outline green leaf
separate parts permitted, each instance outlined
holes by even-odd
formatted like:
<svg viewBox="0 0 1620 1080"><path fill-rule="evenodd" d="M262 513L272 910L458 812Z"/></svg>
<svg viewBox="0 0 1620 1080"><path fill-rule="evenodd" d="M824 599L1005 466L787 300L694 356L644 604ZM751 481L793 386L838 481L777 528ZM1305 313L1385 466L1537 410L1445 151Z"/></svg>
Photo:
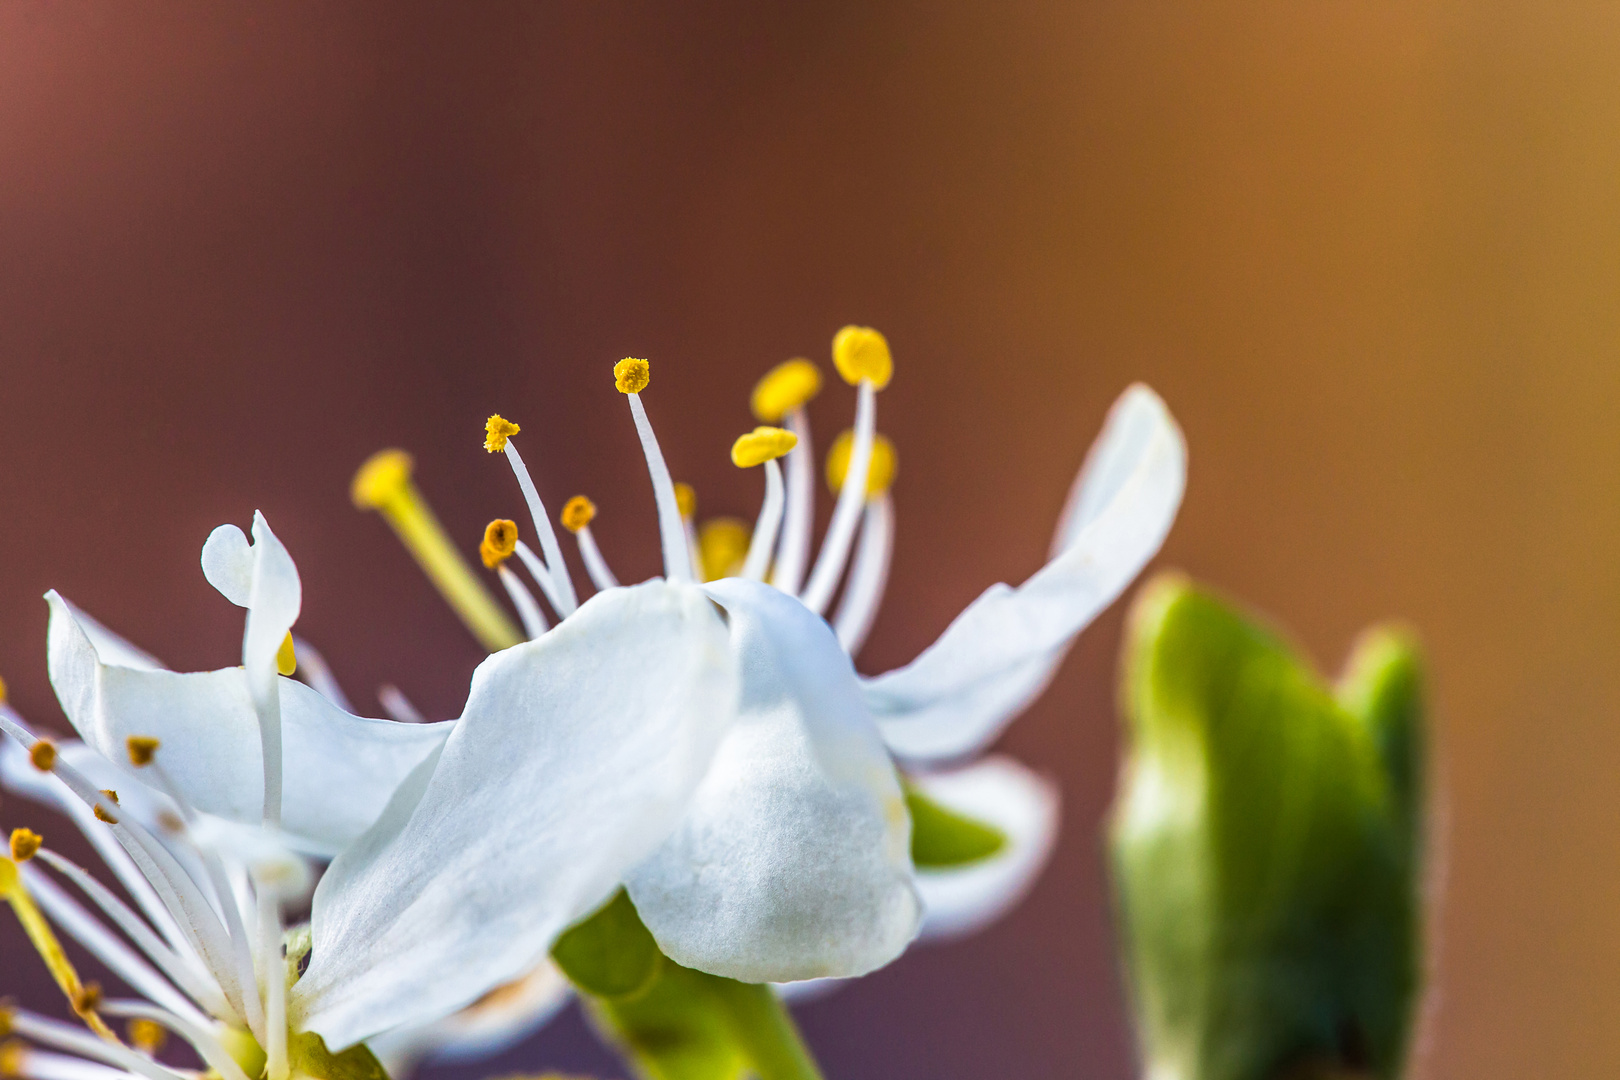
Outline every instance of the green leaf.
<svg viewBox="0 0 1620 1080"><path fill-rule="evenodd" d="M664 959L655 941L640 919L625 890L621 889L602 908L561 935L553 947L552 956L571 981L581 989L596 996L609 997L633 996L646 990L657 976Z"/></svg>
<svg viewBox="0 0 1620 1080"><path fill-rule="evenodd" d="M999 853L1007 845L1007 837L1001 830L949 809L930 799L908 782L905 786L905 799L912 820L911 851L913 862L918 868L950 868L979 861Z"/></svg>
<svg viewBox="0 0 1620 1080"><path fill-rule="evenodd" d="M1191 1080L1274 1080L1292 1068L1347 1068L1392 1078L1401 1068L1418 985L1417 884L1413 847L1418 740L1422 711L1415 666L1411 648L1361 653L1340 695L1362 711L1344 706L1293 648L1258 623L1179 578L1161 578L1137 598L1125 651L1122 700L1130 743L1125 777L1112 819L1111 850L1123 952L1148 1070Z"/></svg>

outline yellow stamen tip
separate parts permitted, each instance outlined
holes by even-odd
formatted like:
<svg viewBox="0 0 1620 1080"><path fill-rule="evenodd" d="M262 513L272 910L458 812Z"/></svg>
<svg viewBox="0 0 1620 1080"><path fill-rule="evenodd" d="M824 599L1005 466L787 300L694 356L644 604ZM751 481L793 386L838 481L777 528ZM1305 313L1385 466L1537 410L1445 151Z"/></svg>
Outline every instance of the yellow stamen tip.
<svg viewBox="0 0 1620 1080"><path fill-rule="evenodd" d="M750 399L750 408L757 419L769 423L775 423L816 396L823 384L820 369L807 359L795 358L774 366L756 385Z"/></svg>
<svg viewBox="0 0 1620 1080"><path fill-rule="evenodd" d="M487 525L479 549L480 556L486 569L494 569L515 553L519 534L517 524L509 519L494 519Z"/></svg>
<svg viewBox="0 0 1620 1080"><path fill-rule="evenodd" d="M695 490L691 485L684 482L675 482L674 489L678 511L682 518L690 519L695 516L697 501Z"/></svg>
<svg viewBox="0 0 1620 1080"><path fill-rule="evenodd" d="M34 767L42 772L50 772L54 766L57 756L56 745L47 739L38 739L29 752L30 760Z"/></svg>
<svg viewBox="0 0 1620 1080"><path fill-rule="evenodd" d="M746 559L752 533L747 524L735 518L716 518L703 523L698 532L698 547L700 563L706 582L732 576L740 572Z"/></svg>
<svg viewBox="0 0 1620 1080"><path fill-rule="evenodd" d="M753 431L739 437L734 443L730 453L733 464L741 468L750 468L781 457L793 449L798 440L797 434L783 428L764 426L758 426Z"/></svg>
<svg viewBox="0 0 1620 1080"><path fill-rule="evenodd" d="M865 379L870 380L876 390L884 389L891 379L893 368L892 356L885 337L875 329L851 325L843 328L835 335L832 348L835 367L847 383L854 385Z"/></svg>
<svg viewBox="0 0 1620 1080"><path fill-rule="evenodd" d="M136 1048L149 1055L155 1055L164 1048L168 1040L167 1030L160 1024L149 1019L137 1018L129 1021L126 1030L130 1041Z"/></svg>
<svg viewBox="0 0 1620 1080"><path fill-rule="evenodd" d="M11 1078L24 1076L29 1049L28 1045L21 1040L11 1039L0 1045L0 1077ZM8 1021L4 1026L9 1027Z"/></svg>
<svg viewBox="0 0 1620 1080"><path fill-rule="evenodd" d="M4 679L0 677L0 704L3 704L7 698L7 685Z"/></svg>
<svg viewBox="0 0 1620 1080"><path fill-rule="evenodd" d="M103 996L102 991L98 983L90 982L83 985L78 992L72 995L70 1002L75 1012L82 1017L93 1012L100 1006Z"/></svg>
<svg viewBox="0 0 1620 1080"><path fill-rule="evenodd" d="M276 653L276 662L278 674L291 677L296 671L297 663L294 639L289 630Z"/></svg>
<svg viewBox="0 0 1620 1080"><path fill-rule="evenodd" d="M118 819L107 812L98 804L93 809L93 814L97 819L109 824L118 824ZM108 789L101 789L100 794L104 795L114 806L119 805L119 800L116 790Z"/></svg>
<svg viewBox="0 0 1620 1080"><path fill-rule="evenodd" d="M39 834L25 827L20 827L13 830L10 835L10 848L11 858L19 863L27 861L33 857L42 845L43 839Z"/></svg>
<svg viewBox="0 0 1620 1080"><path fill-rule="evenodd" d="M869 498L885 493L893 484L897 470L897 455L893 444L881 434L875 434L868 473L867 494ZM828 452L826 460L826 478L831 489L835 494L841 491L848 470L854 442L854 430L845 430L835 440Z"/></svg>
<svg viewBox="0 0 1620 1080"><path fill-rule="evenodd" d="M510 437L520 432L520 426L504 418L498 414L493 414L486 420L484 447L488 453L503 452Z"/></svg>
<svg viewBox="0 0 1620 1080"><path fill-rule="evenodd" d="M143 767L151 763L162 742L157 738L148 736L129 736L126 740L126 748L129 759L134 766Z"/></svg>
<svg viewBox="0 0 1620 1080"><path fill-rule="evenodd" d="M351 500L358 509L377 509L387 504L409 484L414 466L412 456L404 450L393 448L379 451L366 460L357 471L351 483Z"/></svg>
<svg viewBox="0 0 1620 1080"><path fill-rule="evenodd" d="M565 504L560 515L560 523L570 532L577 533L589 525L596 515L596 505L585 495L576 495Z"/></svg>
<svg viewBox="0 0 1620 1080"><path fill-rule="evenodd" d="M648 360L626 357L614 365L615 386L618 391L625 394L636 394L645 389L650 381L650 366Z"/></svg>

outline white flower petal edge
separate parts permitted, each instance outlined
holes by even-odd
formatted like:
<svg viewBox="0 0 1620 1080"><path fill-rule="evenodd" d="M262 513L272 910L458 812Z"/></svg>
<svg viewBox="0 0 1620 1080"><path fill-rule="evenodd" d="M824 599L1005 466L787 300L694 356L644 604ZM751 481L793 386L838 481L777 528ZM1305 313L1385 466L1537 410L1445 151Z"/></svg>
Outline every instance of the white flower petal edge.
<svg viewBox="0 0 1620 1080"><path fill-rule="evenodd" d="M518 1043L549 1021L572 997L571 987L561 970L548 958L520 978L492 989L473 1004L445 1018L420 1025L402 1027L369 1040L368 1045L390 1077L405 1077L422 1062L436 1064L478 1060L498 1053Z"/></svg>
<svg viewBox="0 0 1620 1080"><path fill-rule="evenodd" d="M441 750L407 778L375 826L336 859L317 888L313 904L311 964L291 993L295 1025L321 1034L334 1052L403 1024L422 1023L464 1007L490 988L527 972L546 955L559 932L607 900L630 866L645 858L673 829L708 766L736 708L737 682L724 624L711 602L693 586L654 581L597 595L544 637L491 655L475 672L465 712Z"/></svg>
<svg viewBox="0 0 1620 1080"><path fill-rule="evenodd" d="M1060 802L1057 785L1009 758L1000 756L987 756L962 769L914 777L912 781L925 795L945 807L1000 829L1008 841L1003 849L987 859L952 869L918 869L917 878L925 909L922 939L945 939L974 933L1003 916L1025 896L1049 858L1058 833Z"/></svg>
<svg viewBox="0 0 1620 1080"><path fill-rule="evenodd" d="M626 879L631 898L665 954L683 965L744 981L761 982L863 974L895 959L916 934L921 906L911 883L910 824L894 767L862 701L851 663L826 623L796 600L763 583L728 578L702 587L730 616L732 647L743 682L738 714L676 832Z"/></svg>
<svg viewBox="0 0 1620 1080"><path fill-rule="evenodd" d="M1181 432L1161 399L1147 387L1136 383L1117 400L1076 481L1054 540L1055 557L1016 590L1002 583L990 587L954 620L938 640L907 666L863 681L866 699L891 749L903 759L925 762L963 757L984 747L1047 686L1076 634L1121 594L1161 546L1173 522L1185 486L1186 452Z"/></svg>
<svg viewBox="0 0 1620 1080"><path fill-rule="evenodd" d="M261 513L256 510L252 527L253 539L251 546L238 526L227 524L217 527L205 542L201 559L205 576L229 601L248 610L244 633L243 660L254 694L264 699L272 687L277 653L301 609L301 584L294 562Z"/></svg>
<svg viewBox="0 0 1620 1080"><path fill-rule="evenodd" d="M183 674L115 662L146 655L98 625L82 621L77 610L53 590L49 594L48 668L52 683L68 719L86 742L132 777L125 741L131 735L159 737L164 768L180 792L196 809L248 825L261 821L264 785L260 728L243 667ZM414 767L441 745L454 723L407 725L350 715L302 683L278 676L285 782L283 829L311 854L334 854L378 818L394 789ZM102 649L116 641L111 658Z"/></svg>

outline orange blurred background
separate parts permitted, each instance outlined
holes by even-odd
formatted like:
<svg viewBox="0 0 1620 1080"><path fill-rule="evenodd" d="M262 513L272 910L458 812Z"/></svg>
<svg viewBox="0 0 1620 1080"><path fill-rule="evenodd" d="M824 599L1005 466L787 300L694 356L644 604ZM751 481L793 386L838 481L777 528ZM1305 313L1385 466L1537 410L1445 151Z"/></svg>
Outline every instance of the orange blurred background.
<svg viewBox="0 0 1620 1080"><path fill-rule="evenodd" d="M898 551L888 600L860 666L874 672L911 658L986 584L1035 570L1068 483L1110 400L1134 378L1154 384L1184 423L1191 449L1190 494L1160 563L1182 567L1276 615L1329 670L1368 621L1402 615L1423 630L1434 660L1447 872L1437 971L1418 1071L1447 1079L1607 1074L1620 1053L1620 663L1620 424L1620 9L1611 3L1171 2L377 6L12 3L0 7L0 667L24 716L62 726L43 671L44 590L52 586L178 668L232 664L241 618L203 583L196 556L210 527L264 510L299 561L306 595L301 631L321 646L358 703L392 680L435 716L454 716L478 651L376 519L349 507L346 483L367 452L396 443L417 452L420 483L469 552L486 520L519 508L509 473L479 449L481 419L496 408L517 419L549 500L587 490L601 506L597 535L623 577L657 570L651 491L609 365L624 354L653 358L648 407L676 474L696 484L703 512L752 513L758 481L726 460L756 375L795 353L824 360L833 330L854 320L886 331L899 365L878 421L900 448ZM1085 635L1055 687L1002 742L1063 781L1066 828L1054 866L1015 915L969 943L923 949L800 1015L831 1077L1130 1077L1132 1048L1109 941L1098 832L1114 783L1116 609ZM522 1048L463 1077L558 1065L614 1070L572 1014ZM44 1006L54 995L9 921L0 932L6 991ZM814 407L823 442L848 421L853 396L835 386ZM8 797L5 827L42 816Z"/></svg>

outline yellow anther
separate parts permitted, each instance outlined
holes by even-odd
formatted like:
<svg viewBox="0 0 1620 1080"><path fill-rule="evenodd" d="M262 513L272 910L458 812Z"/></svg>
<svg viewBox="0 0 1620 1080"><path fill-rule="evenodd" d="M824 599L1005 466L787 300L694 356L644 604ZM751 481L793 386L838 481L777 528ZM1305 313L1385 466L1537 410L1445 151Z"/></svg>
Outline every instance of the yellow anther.
<svg viewBox="0 0 1620 1080"><path fill-rule="evenodd" d="M869 498L884 493L893 483L897 470L897 455L892 442L880 434L875 434L868 471L867 494ZM826 460L826 478L831 489L835 494L841 491L848 470L853 448L854 434L853 430L845 430L835 440L828 452Z"/></svg>
<svg viewBox="0 0 1620 1080"><path fill-rule="evenodd" d="M70 1003L76 1013L83 1017L94 1013L102 1001L103 995L100 985L95 982L90 982L83 985L77 994L71 996Z"/></svg>
<svg viewBox="0 0 1620 1080"><path fill-rule="evenodd" d="M648 360L626 357L614 365L615 386L618 391L625 394L636 394L645 389L650 381L650 366Z"/></svg>
<svg viewBox="0 0 1620 1080"><path fill-rule="evenodd" d="M7 685L4 679L0 677L0 704L3 704L7 698Z"/></svg>
<svg viewBox="0 0 1620 1080"><path fill-rule="evenodd" d="M19 1039L10 1039L0 1045L0 1077L11 1078L24 1076L29 1049L28 1045Z"/></svg>
<svg viewBox="0 0 1620 1080"><path fill-rule="evenodd" d="M820 369L807 359L796 358L784 362L771 369L755 386L750 399L750 408L757 419L770 423L779 422L789 413L799 408L817 395L823 383Z"/></svg>
<svg viewBox="0 0 1620 1080"><path fill-rule="evenodd" d="M751 538L751 530L747 524L735 518L724 517L709 520L703 523L698 532L699 559L705 580L710 581L733 576L740 572L745 562Z"/></svg>
<svg viewBox="0 0 1620 1080"><path fill-rule="evenodd" d="M276 658L277 673L283 676L292 676L296 671L297 663L294 639L289 630L277 651Z"/></svg>
<svg viewBox="0 0 1620 1080"><path fill-rule="evenodd" d="M138 1050L149 1055L155 1055L164 1048L168 1040L168 1032L160 1023L144 1018L137 1018L129 1021L125 1027L130 1041Z"/></svg>
<svg viewBox="0 0 1620 1080"><path fill-rule="evenodd" d="M117 1038L94 1011L94 1003L99 1003L99 990L94 991L94 1001L63 950L50 925L24 886L17 862L0 855L0 897L11 906L24 932L67 999L95 1033L105 1039L116 1043ZM9 1029L9 1013L0 1006L0 1037ZM89 1008L80 1010L81 1004L87 1004Z"/></svg>
<svg viewBox="0 0 1620 1080"><path fill-rule="evenodd" d="M488 453L503 452L509 438L520 432L520 426L502 417L498 414L493 414L486 420L486 436L484 447Z"/></svg>
<svg viewBox="0 0 1620 1080"><path fill-rule="evenodd" d="M159 739L149 736L129 736L126 740L126 749L130 762L137 767L143 767L151 763L161 744Z"/></svg>
<svg viewBox="0 0 1620 1080"><path fill-rule="evenodd" d="M682 518L690 519L695 516L697 501L695 490L691 485L684 482L674 482L674 489L678 511Z"/></svg>
<svg viewBox="0 0 1620 1080"><path fill-rule="evenodd" d="M560 522L570 533L577 533L588 526L596 515L596 505L585 495L576 495L568 500L559 516Z"/></svg>
<svg viewBox="0 0 1620 1080"><path fill-rule="evenodd" d="M871 381L875 389L880 390L887 386L892 376L893 364L888 344L883 335L875 329L850 325L843 328L835 335L832 348L834 364L845 381L852 385L859 383L863 378Z"/></svg>
<svg viewBox="0 0 1620 1080"><path fill-rule="evenodd" d="M357 507L378 510L444 597L482 644L491 651L501 650L525 639L459 553L411 479L411 457L402 450L385 450L371 457L355 476L352 492Z"/></svg>
<svg viewBox="0 0 1620 1080"><path fill-rule="evenodd" d="M793 449L798 441L797 435L786 429L759 425L751 432L738 437L730 451L733 464L741 468L750 468L781 457Z"/></svg>
<svg viewBox="0 0 1620 1080"><path fill-rule="evenodd" d="M118 824L118 819L103 809L98 803L92 808L94 816L98 819L109 824ZM119 805L119 799L116 791L111 789L101 789L100 794L104 795L114 806Z"/></svg>
<svg viewBox="0 0 1620 1080"><path fill-rule="evenodd" d="M11 858L19 863L24 862L32 858L42 845L43 839L39 834L25 827L20 827L13 830L10 836L10 846Z"/></svg>
<svg viewBox="0 0 1620 1080"><path fill-rule="evenodd" d="M487 524L479 549L482 562L486 569L494 569L514 554L519 536L518 528L515 522L509 519L495 519Z"/></svg>
<svg viewBox="0 0 1620 1080"><path fill-rule="evenodd" d="M351 498L356 507L362 509L379 509L387 505L410 485L414 464L410 454L400 449L385 449L374 454L363 463L351 481Z"/></svg>
<svg viewBox="0 0 1620 1080"><path fill-rule="evenodd" d="M30 750L29 755L32 765L41 772L48 772L52 770L57 758L57 748L50 740L41 738L37 740Z"/></svg>
<svg viewBox="0 0 1620 1080"><path fill-rule="evenodd" d="M13 1011L6 1000L0 1000L0 1038L9 1037L13 1029Z"/></svg>

